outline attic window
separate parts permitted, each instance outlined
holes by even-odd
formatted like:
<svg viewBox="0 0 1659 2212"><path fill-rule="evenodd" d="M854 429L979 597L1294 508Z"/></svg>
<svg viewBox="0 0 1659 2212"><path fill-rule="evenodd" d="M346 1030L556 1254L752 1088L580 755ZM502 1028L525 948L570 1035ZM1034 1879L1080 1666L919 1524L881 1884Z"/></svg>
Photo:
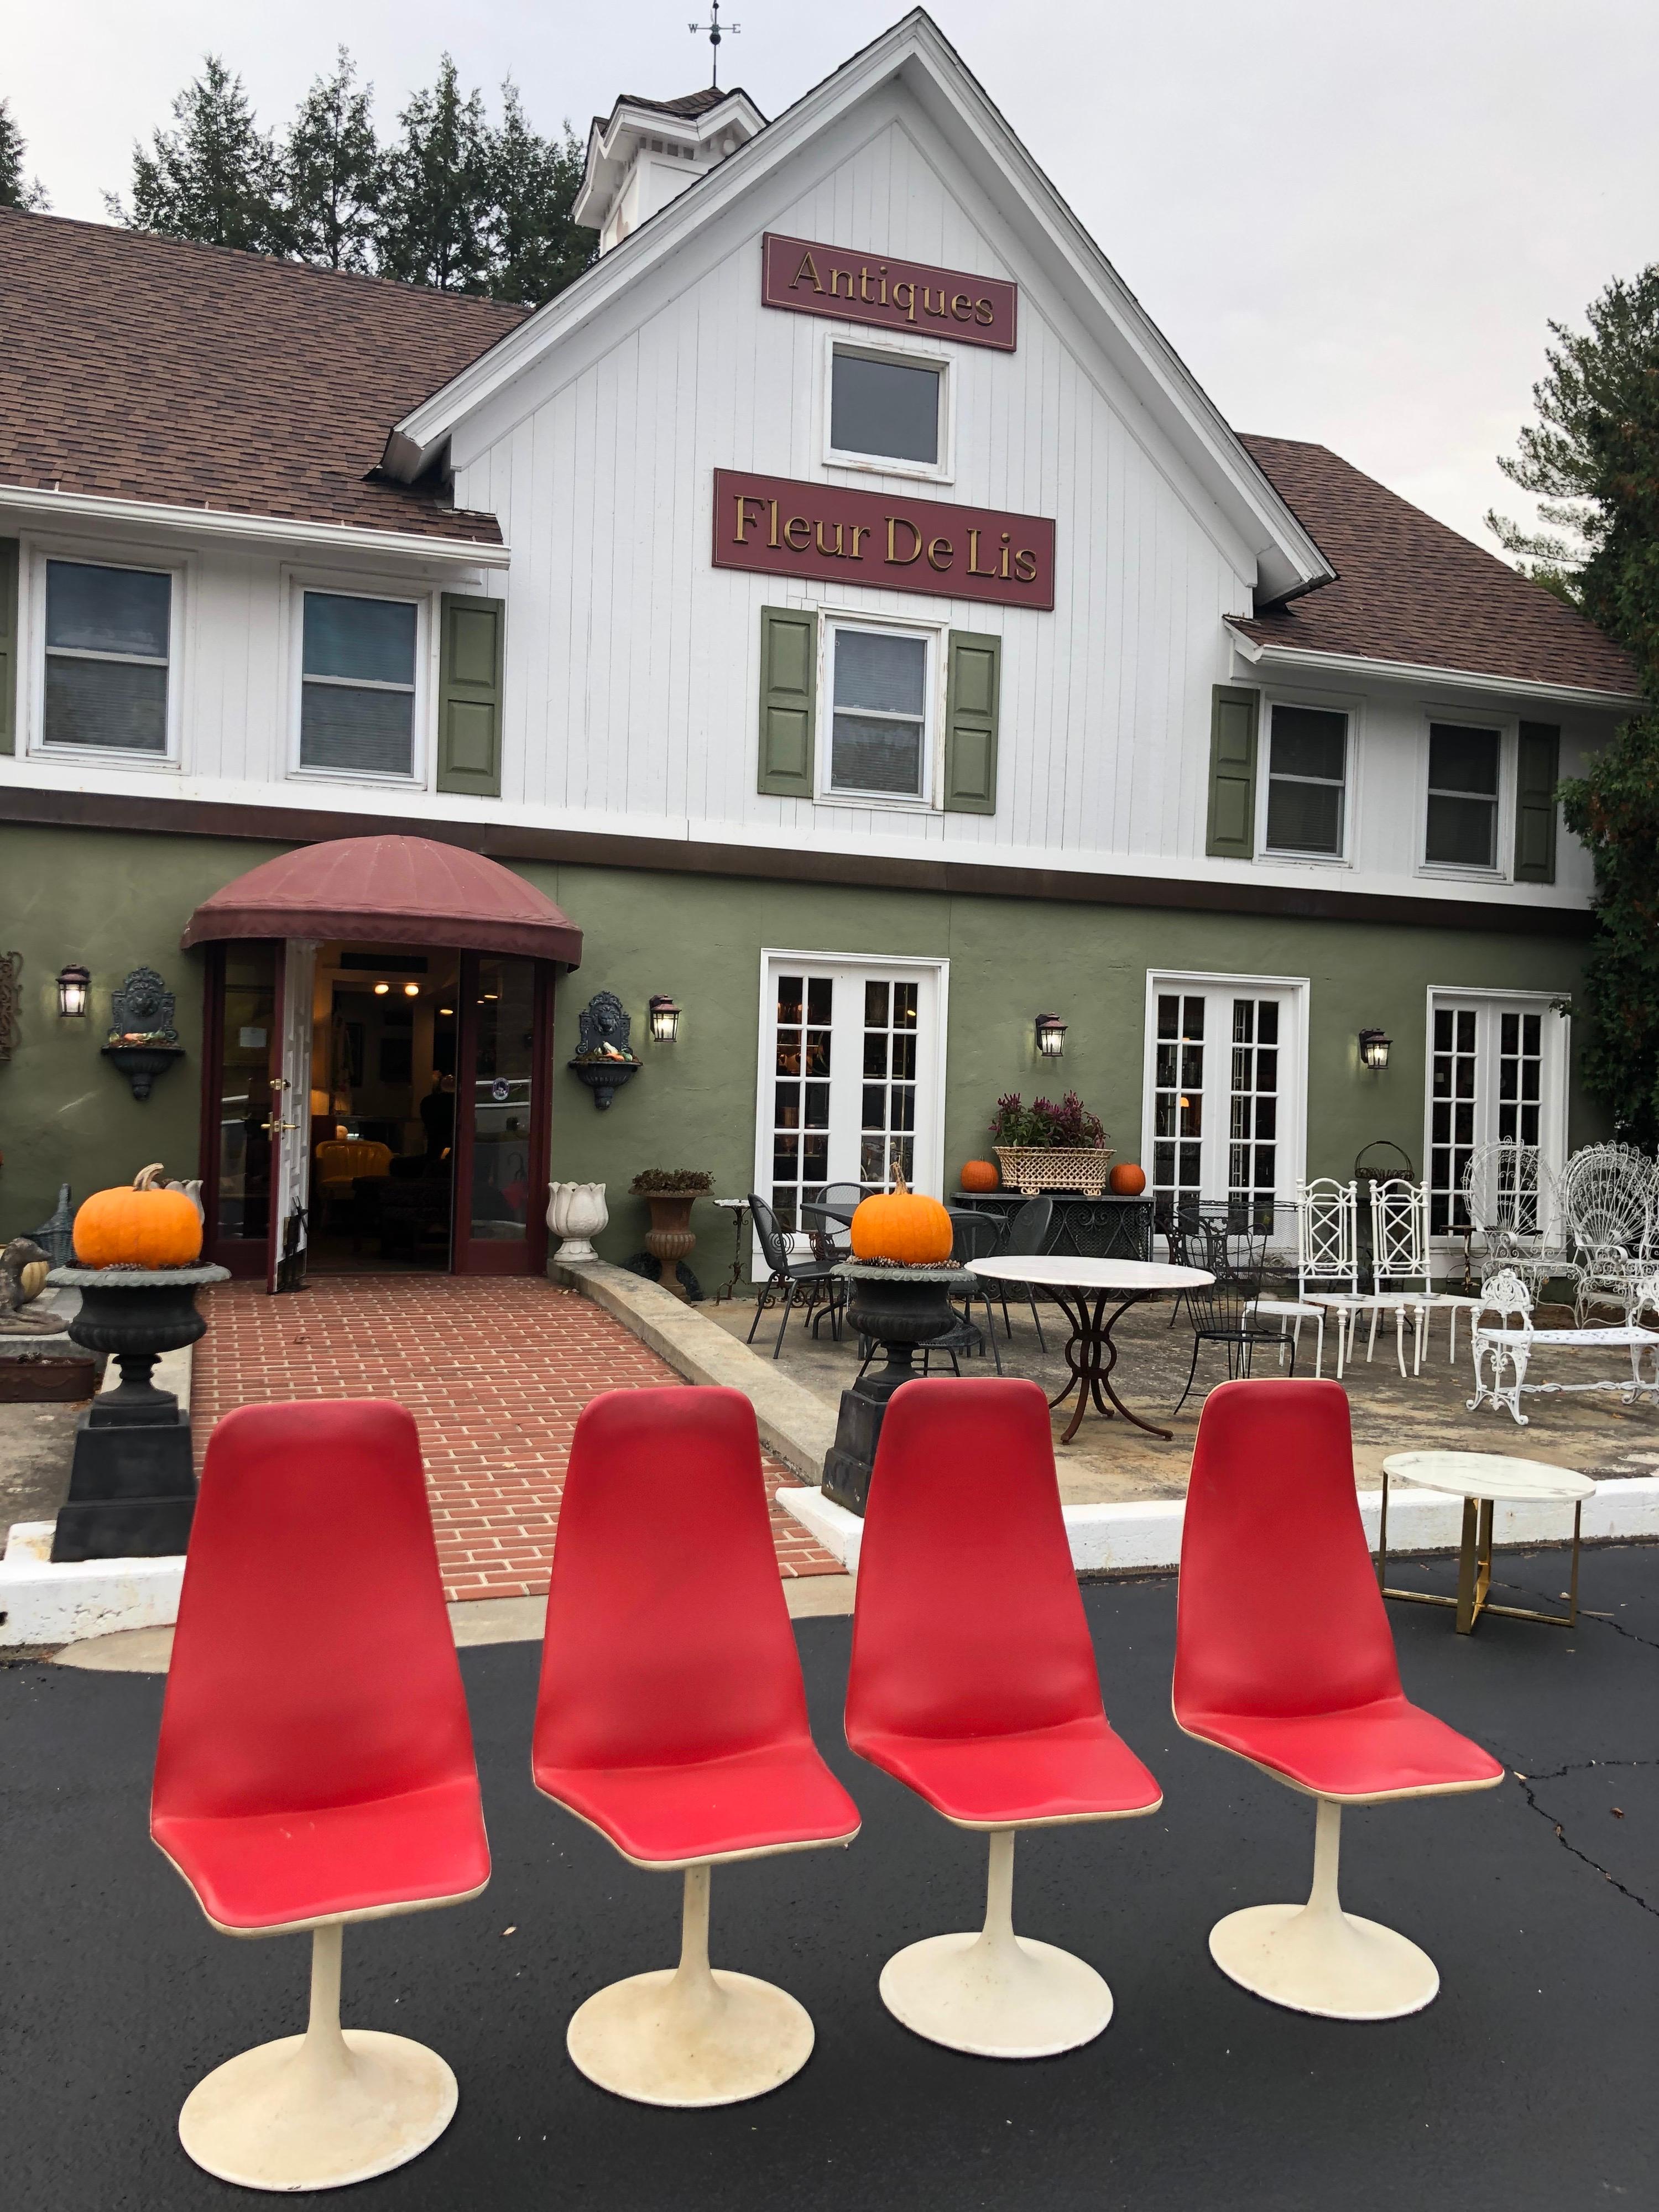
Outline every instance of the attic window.
<svg viewBox="0 0 1659 2212"><path fill-rule="evenodd" d="M834 453L891 459L935 470L940 462L944 369L939 368L837 345L832 355L830 445Z"/></svg>

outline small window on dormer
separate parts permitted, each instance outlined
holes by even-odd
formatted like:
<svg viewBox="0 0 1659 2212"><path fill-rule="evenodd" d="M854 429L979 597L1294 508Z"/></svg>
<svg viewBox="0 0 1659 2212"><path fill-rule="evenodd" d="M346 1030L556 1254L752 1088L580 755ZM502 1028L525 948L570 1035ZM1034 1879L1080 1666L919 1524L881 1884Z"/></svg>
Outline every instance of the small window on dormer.
<svg viewBox="0 0 1659 2212"><path fill-rule="evenodd" d="M833 451L937 467L940 461L943 368L836 346L832 358L830 442Z"/></svg>

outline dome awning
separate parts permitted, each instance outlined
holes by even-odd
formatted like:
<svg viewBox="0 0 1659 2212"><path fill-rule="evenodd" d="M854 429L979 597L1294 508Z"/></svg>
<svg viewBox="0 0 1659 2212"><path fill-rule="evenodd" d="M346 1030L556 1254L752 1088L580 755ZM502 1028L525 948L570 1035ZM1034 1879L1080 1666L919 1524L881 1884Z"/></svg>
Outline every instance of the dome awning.
<svg viewBox="0 0 1659 2212"><path fill-rule="evenodd" d="M395 835L332 840L301 847L264 862L222 888L196 908L180 939L184 947L221 939L339 939L489 951L580 964L582 933L557 906L513 871L470 849L420 837Z"/></svg>

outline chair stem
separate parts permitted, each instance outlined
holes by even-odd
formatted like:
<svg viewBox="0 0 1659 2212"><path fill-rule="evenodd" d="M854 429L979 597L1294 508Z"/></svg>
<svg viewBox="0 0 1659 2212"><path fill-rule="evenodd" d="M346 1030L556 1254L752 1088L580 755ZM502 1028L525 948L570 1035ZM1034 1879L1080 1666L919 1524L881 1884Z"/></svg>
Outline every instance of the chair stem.
<svg viewBox="0 0 1659 2212"><path fill-rule="evenodd" d="M313 1929L308 2026L294 2062L305 2075L321 2083L352 2073L352 2060L340 2027L343 1928L337 1921Z"/></svg>
<svg viewBox="0 0 1659 2212"><path fill-rule="evenodd" d="M1012 1947L1014 1942L1012 1915L1012 1879L1016 1830L1010 1828L993 1831L989 1838L986 1912L981 1942L993 1948Z"/></svg>
<svg viewBox="0 0 1659 2212"><path fill-rule="evenodd" d="M1307 1911L1324 1916L1340 1917L1339 1886L1341 1805L1322 1797L1317 1798L1313 1876Z"/></svg>
<svg viewBox="0 0 1659 2212"><path fill-rule="evenodd" d="M683 1908L682 1949L678 1972L687 1978L706 1976L709 1971L708 1936L710 1911L711 1869L707 1862L687 1867L684 1875Z"/></svg>

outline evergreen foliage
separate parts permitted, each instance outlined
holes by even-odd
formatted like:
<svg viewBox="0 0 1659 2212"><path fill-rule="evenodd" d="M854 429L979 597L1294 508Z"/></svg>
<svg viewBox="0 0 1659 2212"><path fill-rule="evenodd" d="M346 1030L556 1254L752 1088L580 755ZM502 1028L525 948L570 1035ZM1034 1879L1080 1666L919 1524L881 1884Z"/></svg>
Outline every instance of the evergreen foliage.
<svg viewBox="0 0 1659 2212"><path fill-rule="evenodd" d="M45 210L50 203L39 179L27 180L23 171L27 144L9 110L9 101L0 97L0 207L30 211Z"/></svg>
<svg viewBox="0 0 1659 2212"><path fill-rule="evenodd" d="M1521 433L1518 457L1499 462L1512 481L1539 497L1547 532L1531 536L1489 517L1531 573L1572 600L1631 653L1652 708L1623 726L1583 777L1565 781L1559 793L1568 825L1587 843L1595 865L1596 931L1587 963L1583 997L1589 1025L1582 1062L1587 1088L1609 1108L1620 1135L1650 1150L1659 1145L1659 264L1629 283L1615 279L1589 307L1583 334L1552 323L1547 374L1534 390L1539 420Z"/></svg>
<svg viewBox="0 0 1659 2212"><path fill-rule="evenodd" d="M531 125L512 81L503 84L501 124L492 126L479 90L464 90L452 58L443 55L435 83L408 98L390 143L379 141L372 113L373 88L360 84L349 51L339 48L331 74L318 76L281 137L258 130L240 82L216 56L173 104L174 130L155 133L149 150L135 147L130 209L111 197L111 215L134 228L433 287L535 304L559 291L593 260L595 237L570 219L582 167L581 148L569 130L544 138ZM0 198L3 198L7 145L16 140L12 164L21 176L21 146L0 106Z"/></svg>

